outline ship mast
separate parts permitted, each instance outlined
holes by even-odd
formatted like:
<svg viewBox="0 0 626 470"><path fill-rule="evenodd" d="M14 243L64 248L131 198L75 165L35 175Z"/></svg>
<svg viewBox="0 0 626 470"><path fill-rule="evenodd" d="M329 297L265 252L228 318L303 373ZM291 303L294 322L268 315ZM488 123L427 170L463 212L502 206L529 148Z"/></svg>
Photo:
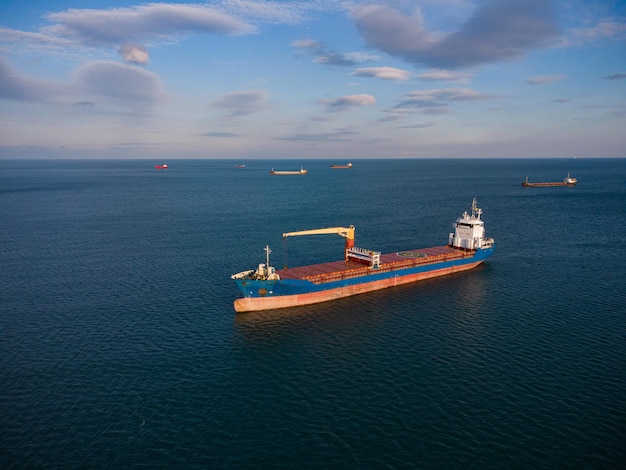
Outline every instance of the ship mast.
<svg viewBox="0 0 626 470"><path fill-rule="evenodd" d="M272 251L269 247L269 245L265 245L267 246L263 249L266 253L266 265L268 268L269 270L270 262L270 253L272 253Z"/></svg>
<svg viewBox="0 0 626 470"><path fill-rule="evenodd" d="M472 213L472 218L480 219L480 217L482 213L482 209L478 208L477 203L477 199L475 198L473 198L472 207L471 205Z"/></svg>

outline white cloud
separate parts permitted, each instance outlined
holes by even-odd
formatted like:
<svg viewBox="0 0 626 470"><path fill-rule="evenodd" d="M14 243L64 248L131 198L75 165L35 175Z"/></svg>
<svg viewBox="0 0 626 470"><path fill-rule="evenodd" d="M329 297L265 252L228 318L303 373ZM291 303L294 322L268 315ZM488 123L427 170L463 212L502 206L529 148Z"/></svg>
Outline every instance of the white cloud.
<svg viewBox="0 0 626 470"><path fill-rule="evenodd" d="M155 74L135 66L109 61L100 61L85 65L76 72L77 81L83 91L88 95L94 96L106 102L131 108L143 108L152 106L161 101L164 97L163 87L160 78Z"/></svg>
<svg viewBox="0 0 626 470"><path fill-rule="evenodd" d="M206 33L241 34L253 32L254 28L249 24L235 17L212 7L203 5L154 3L139 6L106 10L86 9L72 9L57 13L49 13L46 18L55 24L44 29L45 33L58 37L71 38L87 45L113 45L131 41L140 41L165 39L173 35L189 33Z"/></svg>
<svg viewBox="0 0 626 470"><path fill-rule="evenodd" d="M294 41L290 44L293 48L294 47L302 49L316 49L321 48L321 43L318 41L311 39L306 38L302 38Z"/></svg>
<svg viewBox="0 0 626 470"><path fill-rule="evenodd" d="M130 62L141 64L150 63L149 54L147 50L144 46L138 45L128 44L124 44L118 49L118 53L122 56L125 61Z"/></svg>
<svg viewBox="0 0 626 470"><path fill-rule="evenodd" d="M134 42L141 43L168 40L184 34L229 34L234 35L255 33L261 24L298 24L308 20L311 12L318 11L338 11L345 8L341 1L329 0L322 2L297 1L291 2L244 0L217 0L201 4L187 3L148 3L135 6L105 9L75 8L48 14L44 17L53 24L41 30L46 35L69 39L88 46L108 46Z"/></svg>
<svg viewBox="0 0 626 470"><path fill-rule="evenodd" d="M46 103L68 104L72 102L78 106L88 105L92 107L102 103L106 103L133 109L143 109L155 105L161 101L165 96L160 78L155 74L135 66L109 61L102 61L92 62L83 66L74 72L74 79L66 83L35 79L19 73L0 59L0 98L12 100Z"/></svg>

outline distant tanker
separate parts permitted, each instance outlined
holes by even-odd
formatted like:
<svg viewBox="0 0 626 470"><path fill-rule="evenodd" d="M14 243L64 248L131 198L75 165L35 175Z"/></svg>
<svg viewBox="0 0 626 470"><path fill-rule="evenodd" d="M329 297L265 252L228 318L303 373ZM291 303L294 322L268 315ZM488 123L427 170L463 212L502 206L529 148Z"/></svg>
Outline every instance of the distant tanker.
<svg viewBox="0 0 626 470"><path fill-rule="evenodd" d="M577 183L577 179L570 176L569 172L567 176L562 182L529 182L527 176L525 181L521 183L523 187L543 187L566 186L575 186Z"/></svg>
<svg viewBox="0 0 626 470"><path fill-rule="evenodd" d="M352 168L352 163L348 163L344 165L340 165L334 164L330 165L331 168L336 169L348 169Z"/></svg>

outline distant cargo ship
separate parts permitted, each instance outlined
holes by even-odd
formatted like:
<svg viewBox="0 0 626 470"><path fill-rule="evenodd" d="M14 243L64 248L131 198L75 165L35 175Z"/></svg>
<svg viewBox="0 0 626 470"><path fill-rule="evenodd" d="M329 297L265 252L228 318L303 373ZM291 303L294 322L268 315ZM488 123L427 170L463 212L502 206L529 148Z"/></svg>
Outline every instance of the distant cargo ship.
<svg viewBox="0 0 626 470"><path fill-rule="evenodd" d="M334 169L348 169L352 168L352 163L348 162L350 163L344 164L346 165L331 164L330 167Z"/></svg>
<svg viewBox="0 0 626 470"><path fill-rule="evenodd" d="M577 183L577 179L570 177L569 172L567 176L563 181L559 182L529 182L527 176L525 181L521 183L523 187L544 187L567 186L575 186Z"/></svg>
<svg viewBox="0 0 626 470"><path fill-rule="evenodd" d="M168 169L168 165L167 164L164 164L160 165L155 165L155 169Z"/></svg>
<svg viewBox="0 0 626 470"><path fill-rule="evenodd" d="M277 170L271 169L269 173L272 175L303 175L308 174L308 170L304 169L302 166L300 170L291 171L289 170Z"/></svg>
<svg viewBox="0 0 626 470"><path fill-rule="evenodd" d="M495 243L492 238L486 238L482 212L474 199L471 208L471 215L466 212L453 223L455 231L449 234L448 245L386 254L354 246L355 226L326 228L284 233L283 237L324 234L337 234L345 238L344 260L307 266L276 270L270 263L270 248L266 245L266 262L259 264L258 268L236 273L231 276L243 295L234 301L235 312L254 311L283 308L318 303L466 270L476 267L494 253Z"/></svg>

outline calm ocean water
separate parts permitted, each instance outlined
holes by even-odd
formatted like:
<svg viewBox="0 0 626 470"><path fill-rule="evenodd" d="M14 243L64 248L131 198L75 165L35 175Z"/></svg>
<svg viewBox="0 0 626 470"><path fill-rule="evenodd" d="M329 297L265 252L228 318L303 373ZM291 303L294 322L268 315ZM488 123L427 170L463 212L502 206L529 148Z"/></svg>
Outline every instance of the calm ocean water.
<svg viewBox="0 0 626 470"><path fill-rule="evenodd" d="M328 161L249 161L243 171L229 161L169 161L170 169L158 172L149 161L0 161L0 466L4 468L114 468L123 467L272 468L625 468L626 446L626 160L501 160L391 160L355 161L353 170L330 170ZM328 303L279 311L235 314L231 305L238 293L229 276L263 261L265 244L272 246L274 265L283 266L282 232L354 223L357 245L386 252L445 244L453 222L478 196L488 235L497 239L497 254L473 271ZM289 265L341 259L343 239L331 236L297 238L289 241ZM521 188L522 180L560 180L569 172L580 181L575 188ZM271 177L268 169L298 169L302 164L311 171L307 176Z"/></svg>

